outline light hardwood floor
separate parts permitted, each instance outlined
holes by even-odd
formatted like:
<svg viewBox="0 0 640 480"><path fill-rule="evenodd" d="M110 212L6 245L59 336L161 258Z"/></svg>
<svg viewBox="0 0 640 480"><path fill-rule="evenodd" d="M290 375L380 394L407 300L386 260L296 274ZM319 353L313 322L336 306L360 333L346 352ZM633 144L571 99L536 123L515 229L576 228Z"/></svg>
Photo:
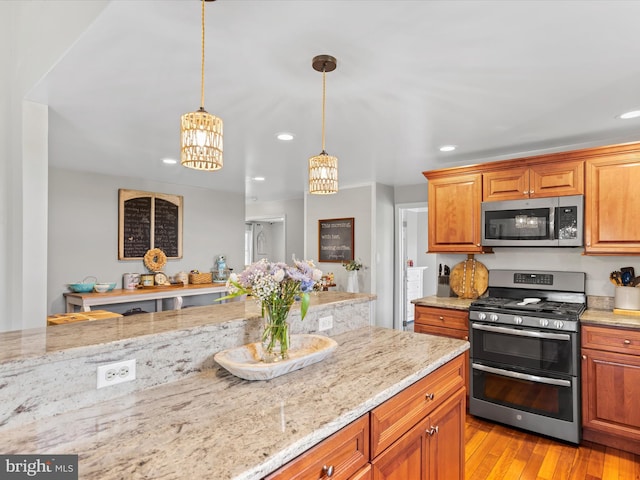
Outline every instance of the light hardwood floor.
<svg viewBox="0 0 640 480"><path fill-rule="evenodd" d="M615 449L593 444L576 446L479 419L467 414L465 439L466 445L466 480L526 480L533 479L556 480L562 479L579 480L640 480L640 456Z"/></svg>

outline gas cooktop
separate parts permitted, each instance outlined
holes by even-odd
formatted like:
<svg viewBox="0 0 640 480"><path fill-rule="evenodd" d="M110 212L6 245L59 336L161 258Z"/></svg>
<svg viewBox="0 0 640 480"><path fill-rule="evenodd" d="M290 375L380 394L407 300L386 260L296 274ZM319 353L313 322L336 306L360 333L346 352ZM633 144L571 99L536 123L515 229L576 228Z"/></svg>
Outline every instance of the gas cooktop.
<svg viewBox="0 0 640 480"><path fill-rule="evenodd" d="M489 312L495 312L515 315L520 314L535 317L560 318L571 320L578 320L585 308L584 303L577 303L559 302L543 300L533 301L530 299L520 299L493 297L478 299L471 303L471 308L477 310Z"/></svg>

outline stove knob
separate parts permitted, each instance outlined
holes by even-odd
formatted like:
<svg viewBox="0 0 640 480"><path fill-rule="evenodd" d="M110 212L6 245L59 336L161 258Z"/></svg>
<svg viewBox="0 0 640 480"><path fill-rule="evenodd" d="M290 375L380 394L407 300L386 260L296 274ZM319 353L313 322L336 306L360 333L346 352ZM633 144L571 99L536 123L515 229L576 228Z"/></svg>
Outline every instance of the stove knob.
<svg viewBox="0 0 640 480"><path fill-rule="evenodd" d="M494 322L498 320L498 318L499 318L497 314L490 314L489 320Z"/></svg>
<svg viewBox="0 0 640 480"><path fill-rule="evenodd" d="M513 320L514 322L515 323L519 325L523 323L523 318L519 316L515 316Z"/></svg>
<svg viewBox="0 0 640 480"><path fill-rule="evenodd" d="M547 327L549 323L550 322L546 319L540 319L540 326L545 327Z"/></svg>
<svg viewBox="0 0 640 480"><path fill-rule="evenodd" d="M485 320L486 318L486 314L484 312L480 312L479 314L478 312L478 319L481 320Z"/></svg>
<svg viewBox="0 0 640 480"><path fill-rule="evenodd" d="M564 323L562 321L558 320L557 319L554 323L555 328L560 329L562 329L564 327Z"/></svg>

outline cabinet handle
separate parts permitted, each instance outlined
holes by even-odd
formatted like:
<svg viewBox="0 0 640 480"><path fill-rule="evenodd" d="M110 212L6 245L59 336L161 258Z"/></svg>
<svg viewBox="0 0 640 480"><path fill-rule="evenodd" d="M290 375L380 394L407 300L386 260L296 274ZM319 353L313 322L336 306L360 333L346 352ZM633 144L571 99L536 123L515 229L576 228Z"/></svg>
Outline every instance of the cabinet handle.
<svg viewBox="0 0 640 480"><path fill-rule="evenodd" d="M332 465L326 466L328 465L324 465L322 470L324 475L325 475L328 477L332 477L334 472L334 466Z"/></svg>
<svg viewBox="0 0 640 480"><path fill-rule="evenodd" d="M439 316L439 320L444 321L444 317L443 316Z"/></svg>
<svg viewBox="0 0 640 480"><path fill-rule="evenodd" d="M469 337L465 335L463 338L465 341L469 341Z"/></svg>
<svg viewBox="0 0 640 480"><path fill-rule="evenodd" d="M425 395L425 399L428 400L434 400L435 395L433 394L435 393L428 393Z"/></svg>
<svg viewBox="0 0 640 480"><path fill-rule="evenodd" d="M438 433L438 426L433 427L432 425L426 432L429 436L433 436L434 434Z"/></svg>
<svg viewBox="0 0 640 480"><path fill-rule="evenodd" d="M582 355L582 359L585 360L587 359L587 356L586 355Z"/></svg>
<svg viewBox="0 0 640 480"><path fill-rule="evenodd" d="M534 190L530 190L529 193L529 195L533 195L535 193Z"/></svg>
<svg viewBox="0 0 640 480"><path fill-rule="evenodd" d="M631 343L632 342L628 339L626 339L622 342L626 345L630 345Z"/></svg>
<svg viewBox="0 0 640 480"><path fill-rule="evenodd" d="M529 194L529 191L523 191L523 195L525 195L525 196Z"/></svg>

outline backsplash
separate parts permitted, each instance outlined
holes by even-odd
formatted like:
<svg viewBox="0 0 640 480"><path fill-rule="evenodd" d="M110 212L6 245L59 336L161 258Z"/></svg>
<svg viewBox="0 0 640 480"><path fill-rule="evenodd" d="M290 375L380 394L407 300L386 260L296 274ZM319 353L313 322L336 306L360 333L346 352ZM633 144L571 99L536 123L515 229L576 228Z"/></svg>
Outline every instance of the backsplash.
<svg viewBox="0 0 640 480"><path fill-rule="evenodd" d="M612 311L614 307L614 297L601 296L597 296L587 295L587 308L591 309L598 310Z"/></svg>

